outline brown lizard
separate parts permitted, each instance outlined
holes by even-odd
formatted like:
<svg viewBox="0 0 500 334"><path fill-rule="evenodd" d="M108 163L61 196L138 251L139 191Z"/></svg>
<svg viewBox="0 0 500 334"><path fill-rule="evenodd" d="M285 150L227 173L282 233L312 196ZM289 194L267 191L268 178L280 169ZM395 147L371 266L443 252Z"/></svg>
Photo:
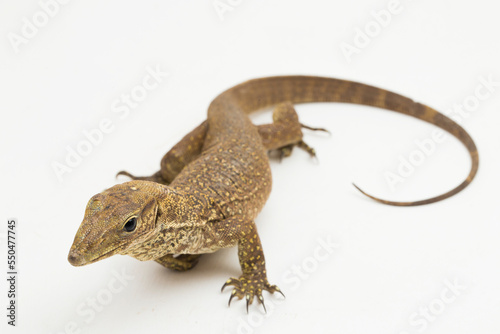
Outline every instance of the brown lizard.
<svg viewBox="0 0 500 334"><path fill-rule="evenodd" d="M363 193L381 203L399 206L413 206L433 203L449 197L464 189L476 175L479 164L478 152L472 139L462 127L434 109L397 94L378 88L359 83L331 78L304 76L284 76L250 80L225 91L212 101L209 107L207 120L187 135L163 157L160 171L149 177L136 177L126 172L119 172L135 180L116 185L92 197L87 205L83 221L78 229L67 260L74 266L82 266L118 254L129 255L143 261L152 259L168 268L181 271L192 269L202 254L214 252L222 248L237 246L242 275L238 278L230 278L223 287L234 286L229 302L235 297L246 299L247 311L255 296L264 306L263 291L282 293L278 287L268 283L264 255L254 220L263 207L271 191L271 174L267 151L277 149L286 157L296 145L314 155L315 151L302 141L302 126L291 103L322 102L346 102L378 107L394 111L420 119L444 129L460 140L469 151L472 167L466 180L445 194L417 202L396 202L384 200ZM247 113L275 105L272 124L256 126L249 120Z"/></svg>

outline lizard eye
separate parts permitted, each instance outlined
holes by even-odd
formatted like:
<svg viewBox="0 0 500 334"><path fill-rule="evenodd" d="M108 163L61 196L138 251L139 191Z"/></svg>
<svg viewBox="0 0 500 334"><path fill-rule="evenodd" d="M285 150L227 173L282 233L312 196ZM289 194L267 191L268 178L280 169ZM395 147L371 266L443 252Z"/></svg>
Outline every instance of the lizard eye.
<svg viewBox="0 0 500 334"><path fill-rule="evenodd" d="M137 223L137 218L135 217L131 218L130 218L124 226L123 229L127 232L131 232L135 230Z"/></svg>

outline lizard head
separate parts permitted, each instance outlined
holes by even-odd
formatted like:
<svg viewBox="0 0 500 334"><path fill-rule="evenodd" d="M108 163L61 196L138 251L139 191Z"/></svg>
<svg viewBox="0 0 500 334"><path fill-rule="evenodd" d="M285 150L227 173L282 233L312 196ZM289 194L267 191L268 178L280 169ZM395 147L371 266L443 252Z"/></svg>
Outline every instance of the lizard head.
<svg viewBox="0 0 500 334"><path fill-rule="evenodd" d="M155 194L158 194L158 184L147 181L132 181L116 185L92 197L87 204L83 220L76 234L68 256L68 261L74 266L81 266L99 261L115 254L125 254L127 249L139 245L153 236L159 228L157 224L157 216L158 206Z"/></svg>

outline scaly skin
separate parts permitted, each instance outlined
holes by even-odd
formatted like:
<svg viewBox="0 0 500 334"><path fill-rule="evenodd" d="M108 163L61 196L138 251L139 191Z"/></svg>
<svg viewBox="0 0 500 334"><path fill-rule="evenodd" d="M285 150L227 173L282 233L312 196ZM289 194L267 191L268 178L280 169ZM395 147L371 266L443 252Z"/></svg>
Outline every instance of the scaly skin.
<svg viewBox="0 0 500 334"><path fill-rule="evenodd" d="M314 151L302 141L301 125L291 103L318 102L347 102L379 107L406 114L433 124L451 133L467 147L472 160L471 171L466 180L454 189L440 196L415 202L396 202L370 197L384 204L403 206L412 206L433 203L456 194L468 185L476 174L479 163L476 146L464 129L450 119L431 108L394 93L355 82L319 77L293 76L255 79L236 86L219 95L210 105L207 119L170 150L162 160L160 171L149 177L135 177L122 171L136 180L117 185L91 198L88 204L83 221L76 235L68 257L69 262L76 266L86 265L116 254L127 254L142 261L154 260L168 268L181 271L190 269L196 265L200 254L213 252L223 248L237 246L242 273L239 278L230 278L223 286L235 286L230 297L245 298L248 306L255 297L263 304L262 291L281 292L276 286L270 284L267 279L264 254L254 221L270 194L272 182L267 150L280 149L286 157L294 146L302 147L314 156ZM277 106L273 114L273 123L257 127L250 122L246 114L273 105Z"/></svg>

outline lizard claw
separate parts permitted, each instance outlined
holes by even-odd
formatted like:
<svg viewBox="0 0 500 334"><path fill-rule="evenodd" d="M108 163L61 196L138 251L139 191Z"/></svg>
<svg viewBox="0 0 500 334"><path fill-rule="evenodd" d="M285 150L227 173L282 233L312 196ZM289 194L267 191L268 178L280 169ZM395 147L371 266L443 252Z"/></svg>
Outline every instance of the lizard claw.
<svg viewBox="0 0 500 334"><path fill-rule="evenodd" d="M282 291L275 285L271 286L275 289L273 290L279 293L284 297L282 298L286 298L286 297Z"/></svg>
<svg viewBox="0 0 500 334"><path fill-rule="evenodd" d="M233 298L236 294L236 290L233 290L229 299L228 303L228 307L230 307L231 302Z"/></svg>
<svg viewBox="0 0 500 334"><path fill-rule="evenodd" d="M261 295L259 296L258 297L258 298L264 309L265 313L267 313L267 309L266 309L264 301L264 297Z"/></svg>
<svg viewBox="0 0 500 334"><path fill-rule="evenodd" d="M231 278L227 280L224 284L221 289L221 292L223 292L226 287L226 286L231 285L235 285L239 283L237 279L235 278Z"/></svg>

